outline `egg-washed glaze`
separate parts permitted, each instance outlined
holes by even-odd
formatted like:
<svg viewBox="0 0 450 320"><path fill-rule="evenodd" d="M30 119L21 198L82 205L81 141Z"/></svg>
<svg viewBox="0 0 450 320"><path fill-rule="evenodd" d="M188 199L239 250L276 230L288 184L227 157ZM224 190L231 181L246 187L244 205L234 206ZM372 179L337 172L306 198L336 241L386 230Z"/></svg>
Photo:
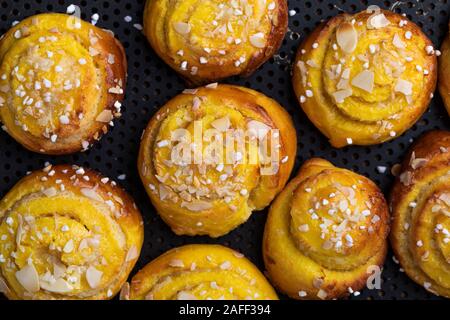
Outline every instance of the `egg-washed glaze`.
<svg viewBox="0 0 450 320"><path fill-rule="evenodd" d="M279 49L287 29L288 11L286 0L234 0L230 1L204 0L179 0L175 1L163 0L147 0L144 14L144 32L156 53L169 65L191 83L199 85L212 82L235 75L249 75L270 58Z"/></svg>
<svg viewBox="0 0 450 320"><path fill-rule="evenodd" d="M121 104L124 94L127 64L124 50L119 41L115 39L111 32L98 28L75 17L62 14L50 13L29 17L11 28L0 40L0 120L4 124L3 128L16 140L29 150L45 154L68 154L87 149L107 131L114 118L121 116Z"/></svg>
<svg viewBox="0 0 450 320"><path fill-rule="evenodd" d="M391 236L391 241L395 255L401 266L409 277L432 293L450 298L450 155L450 131L432 131L421 137L411 149L404 161L399 175L396 181L391 194L391 204L393 215L393 222Z"/></svg>
<svg viewBox="0 0 450 320"><path fill-rule="evenodd" d="M382 143L400 136L414 124L426 110L435 90L437 75L437 64L436 53L431 42L417 25L400 15L387 11L369 9L354 15L342 14L319 26L303 43L299 49L293 69L293 85L301 106L309 118L315 125L330 141L334 147L342 147L353 144L360 145L370 145Z"/></svg>
<svg viewBox="0 0 450 320"><path fill-rule="evenodd" d="M335 167L324 159L310 159L302 166L297 177L292 180L280 194L271 206L264 233L263 248L264 259L269 278L276 288L295 299L332 299L339 298L355 293L365 287L367 279L376 272L380 272L387 252L387 238L389 230L389 216L387 204L382 193L372 181L348 170Z"/></svg>
<svg viewBox="0 0 450 320"><path fill-rule="evenodd" d="M40 171L34 172L21 180L0 202L0 291L10 299L37 299L41 300L56 299L110 299L119 291L138 259L143 240L143 225L140 212L131 198L111 180L83 167L65 165L55 166L50 165Z"/></svg>
<svg viewBox="0 0 450 320"><path fill-rule="evenodd" d="M148 264L133 277L130 286L125 286L121 294L122 299L139 300L278 300L277 294L263 275L253 264L240 253L220 245L188 245L168 251Z"/></svg>
<svg viewBox="0 0 450 320"><path fill-rule="evenodd" d="M138 167L141 179L153 204L162 218L177 235L206 235L217 237L227 233L246 221L254 210L261 210L269 205L278 192L282 190L289 177L294 164L297 146L296 133L290 116L277 102L254 90L236 86L212 84L202 88L186 90L171 100L154 115L143 134L138 161ZM199 162L181 163L172 157L173 152L184 146L193 155L192 160L214 147L216 138L203 141L201 148L193 138L187 139L186 129L189 133L189 137L196 137L195 129L200 123L203 128L201 137L206 139L208 129L218 130L221 138L228 132L260 130L267 134L263 137L272 152L276 147L275 160L276 172L265 175L263 170L271 166L259 156L254 163L249 160L253 144L246 140L245 149L241 153L238 148L229 149L223 144L223 158L215 161L206 157ZM280 143L273 144L270 137L276 135ZM228 156L229 162L225 161Z"/></svg>

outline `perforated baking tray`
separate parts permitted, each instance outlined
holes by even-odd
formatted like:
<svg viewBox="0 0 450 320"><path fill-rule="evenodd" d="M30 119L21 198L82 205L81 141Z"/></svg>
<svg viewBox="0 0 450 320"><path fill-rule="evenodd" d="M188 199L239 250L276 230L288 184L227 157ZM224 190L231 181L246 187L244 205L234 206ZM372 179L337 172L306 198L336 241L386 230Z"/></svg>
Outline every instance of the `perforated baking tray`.
<svg viewBox="0 0 450 320"><path fill-rule="evenodd" d="M4 196L11 187L29 171L41 169L46 162L76 164L93 168L118 181L135 199L145 219L145 240L141 256L134 272L170 248L190 243L220 243L241 251L264 271L261 247L266 211L255 213L247 223L225 236L215 240L205 237L178 237L160 219L151 204L139 180L136 163L141 133L156 110L168 100L185 89L183 81L155 55L140 30L144 0L92 0L75 1L53 0L0 0L0 34L4 33L14 21L42 12L65 12L70 3L79 6L84 20L90 21L93 14L99 14L98 26L112 30L125 46L129 63L129 78L123 115L108 134L88 152L62 157L52 157L34 154L25 150L5 133L0 131L0 196ZM447 32L450 9L450 2L445 0L378 1L353 0L289 0L289 29L279 53L248 79L231 78L228 82L256 89L277 100L287 109L294 119L299 139L295 172L303 161L313 156L326 158L339 166L348 168L371 178L388 194L393 180L389 169L403 158L412 141L426 131L438 128L450 129L449 118L437 93L428 111L415 126L404 135L391 142L371 147L349 147L339 150L332 148L325 137L311 124L298 105L291 86L291 62L300 43L321 21L331 18L343 11L352 12L363 10L372 4L404 14L420 26L438 47ZM383 272L382 290L363 290L360 296L349 299L439 299L417 285L402 272L389 253ZM388 168L385 173L380 173L379 166Z"/></svg>

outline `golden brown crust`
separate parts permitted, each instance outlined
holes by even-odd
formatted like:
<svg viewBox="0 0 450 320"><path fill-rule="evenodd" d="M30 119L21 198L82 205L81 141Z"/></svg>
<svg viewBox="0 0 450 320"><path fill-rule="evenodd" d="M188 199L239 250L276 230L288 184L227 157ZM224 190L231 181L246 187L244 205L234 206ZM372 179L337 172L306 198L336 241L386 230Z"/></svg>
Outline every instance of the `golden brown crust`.
<svg viewBox="0 0 450 320"><path fill-rule="evenodd" d="M420 138L410 150L403 163L401 173L397 178L391 194L391 204L393 215L392 233L390 238L395 255L408 276L430 292L450 298L450 248L449 241L450 220L448 210L450 191L449 179L450 165L450 133L446 131L432 131Z"/></svg>
<svg viewBox="0 0 450 320"><path fill-rule="evenodd" d="M264 233L263 248L264 259L269 278L276 288L295 299L332 299L344 297L365 287L367 279L375 272L380 271L387 252L387 238L389 230L389 217L387 205L382 193L373 182L348 170L337 168L327 161L320 159L311 159L304 164L297 175L279 195L271 206Z"/></svg>
<svg viewBox="0 0 450 320"><path fill-rule="evenodd" d="M219 8L217 3L210 1L186 0L169 1L165 0L159 1L147 0L144 12L144 32L153 48L160 57L192 85L206 84L236 75L248 76L274 55L281 45L287 30L288 20L288 9L286 0L277 0L269 2L264 2L252 0L245 3L237 1L233 4L224 3L225 7Z"/></svg>
<svg viewBox="0 0 450 320"><path fill-rule="evenodd" d="M227 233L248 219L253 210L260 210L268 206L279 191L283 188L289 177L294 164L297 146L295 129L289 115L278 103L258 92L241 87L216 84L198 89L185 91L170 101L156 113L145 130L141 144L138 162L139 172L145 188L158 212L177 234L221 236ZM202 142L195 139L195 128L203 128L199 135L206 139L209 131L216 130L219 137L227 137L226 133L236 134L254 130L266 131L260 136L252 136L260 147L266 141L270 149L276 146L276 150L266 156L274 161L264 166L262 158L256 159L251 156L254 151L258 152L255 145L246 140L240 145L244 148L227 149L225 144L218 147L223 156L217 160L209 156L207 151L215 147L218 140L213 139ZM199 162L187 161L187 165L179 162L173 155L181 147L194 151L192 160L203 151L203 157ZM227 152L231 150L231 159L226 158Z"/></svg>
<svg viewBox="0 0 450 320"><path fill-rule="evenodd" d="M436 86L437 76L437 60L431 42L418 26L404 17L389 11L382 10L375 12L364 11L354 15L341 14L322 24L303 42L298 51L294 65L293 80L294 89L304 111L319 130L330 139L330 143L335 147L342 147L350 144L369 145L381 143L398 137L411 127L426 110Z"/></svg>
<svg viewBox="0 0 450 320"><path fill-rule="evenodd" d="M123 295L123 299L140 300L205 300L210 299L243 300L247 299L256 300L278 300L277 294L263 275L254 265L241 254L229 248L219 245L188 245L168 251L148 264L133 277L129 293Z"/></svg>
<svg viewBox="0 0 450 320"><path fill-rule="evenodd" d="M107 132L111 121L121 115L121 103L123 99L126 82L127 61L124 49L119 41L108 31L96 27L75 17L51 13L29 17L10 29L0 40L0 118L11 136L29 150L40 153L58 155L72 153L87 149Z"/></svg>
<svg viewBox="0 0 450 320"><path fill-rule="evenodd" d="M10 299L110 299L119 291L137 261L143 242L143 225L140 213L131 197L114 182L93 171L76 166L62 165L49 166L42 170L34 172L21 180L0 202L0 256L5 262L0 264L0 290Z"/></svg>

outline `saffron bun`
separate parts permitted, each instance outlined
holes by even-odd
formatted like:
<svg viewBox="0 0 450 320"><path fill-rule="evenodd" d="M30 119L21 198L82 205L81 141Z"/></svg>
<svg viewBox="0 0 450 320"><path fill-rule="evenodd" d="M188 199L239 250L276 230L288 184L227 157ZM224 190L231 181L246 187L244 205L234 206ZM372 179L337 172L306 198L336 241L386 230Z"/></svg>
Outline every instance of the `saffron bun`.
<svg viewBox="0 0 450 320"><path fill-rule="evenodd" d="M272 287L259 270L241 254L229 248L219 245L187 245L169 251L149 263L133 277L127 293L122 295L122 299L139 300L215 300L221 299L230 300L278 300L277 295Z"/></svg>
<svg viewBox="0 0 450 320"><path fill-rule="evenodd" d="M329 140L332 146L339 148L352 144L359 145L370 145L379 144L396 138L413 126L427 109L436 86L437 76L437 61L432 43L417 25L398 14L389 11L369 10L352 15L341 14L322 24L303 42L298 51L293 70L293 85L302 108L312 122Z"/></svg>
<svg viewBox="0 0 450 320"><path fill-rule="evenodd" d="M147 0L144 12L144 32L148 40L155 51L167 64L193 85L205 84L236 75L248 76L275 54L281 45L287 30L288 16L288 9L286 0L263 1L257 0L220 1L206 0Z"/></svg>
<svg viewBox="0 0 450 320"><path fill-rule="evenodd" d="M143 225L140 213L132 199L112 181L93 171L73 165L49 166L42 170L36 171L19 181L0 202L0 291L10 299L17 300L86 300L109 299L119 292L123 284L127 279L139 256L143 241Z"/></svg>
<svg viewBox="0 0 450 320"><path fill-rule="evenodd" d="M111 32L96 27L75 17L62 14L50 13L29 17L11 28L0 40L0 119L9 134L26 148L37 153L57 155L73 153L87 149L107 131L112 120L121 115L120 110L125 88L127 63L123 47Z"/></svg>
<svg viewBox="0 0 450 320"><path fill-rule="evenodd" d="M212 84L198 89L189 89L172 99L155 114L144 131L138 159L138 168L142 182L154 206L161 217L177 235L206 235L217 237L224 235L246 221L254 210L263 210L283 188L289 178L296 156L296 132L289 114L275 101L256 91L238 86ZM228 149L224 137L231 132L230 138L238 137L239 132L251 132L248 140L242 140L241 148ZM193 157L189 160L177 159L173 154L184 148ZM269 150L268 154L261 154L258 147L262 147L266 141ZM202 130L200 141L196 140L196 130L199 126ZM216 131L208 140L208 133L212 130ZM212 150L218 154L217 159L212 154Z"/></svg>
<svg viewBox="0 0 450 320"><path fill-rule="evenodd" d="M349 170L337 168L327 161L320 159L311 159L302 166L297 177L293 179L279 195L271 206L265 228L263 243L263 254L268 277L272 284L282 292L295 299L334 299L344 297L365 287L369 276L380 270L384 262L387 250L387 238L389 230L389 217L387 205L382 193L372 181Z"/></svg>
<svg viewBox="0 0 450 320"><path fill-rule="evenodd" d="M391 196L391 203L393 218L391 237L391 242L394 252L401 266L409 277L427 290L437 295L450 298L450 215L449 211L450 201L450 131L432 131L420 138L411 149L403 162L401 172L394 185Z"/></svg>

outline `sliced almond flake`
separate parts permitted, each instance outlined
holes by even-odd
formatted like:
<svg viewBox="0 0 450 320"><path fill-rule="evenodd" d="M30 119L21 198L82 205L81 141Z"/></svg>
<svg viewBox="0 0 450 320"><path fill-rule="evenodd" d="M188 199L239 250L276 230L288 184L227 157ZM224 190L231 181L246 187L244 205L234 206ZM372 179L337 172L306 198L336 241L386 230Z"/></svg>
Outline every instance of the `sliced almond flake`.
<svg viewBox="0 0 450 320"><path fill-rule="evenodd" d="M318 68L319 66L314 60L310 59L311 60L307 60L306 64L311 67L314 68Z"/></svg>
<svg viewBox="0 0 450 320"><path fill-rule="evenodd" d="M126 258L126 262L129 262L134 260L138 258L138 250L136 246L133 246L128 250Z"/></svg>
<svg viewBox="0 0 450 320"><path fill-rule="evenodd" d="M343 103L345 100L347 98L351 96L352 96L352 90L350 89L346 89L344 90L340 90L333 93L333 97L336 103Z"/></svg>
<svg viewBox="0 0 450 320"><path fill-rule="evenodd" d="M428 161L428 159L424 158L416 158L411 161L411 168L415 169L414 170L419 168L425 165Z"/></svg>
<svg viewBox="0 0 450 320"><path fill-rule="evenodd" d="M20 270L15 273L15 276L17 280L26 291L29 292L34 293L39 291L40 289L39 275L32 262L28 264Z"/></svg>
<svg viewBox="0 0 450 320"><path fill-rule="evenodd" d="M66 266L61 263L53 263L53 275L56 279L60 278L64 276L66 272Z"/></svg>
<svg viewBox="0 0 450 320"><path fill-rule="evenodd" d="M263 139L267 134L270 130L271 128L267 125L266 124L259 121L253 120L252 120L248 122L247 125L248 130L252 131L259 139Z"/></svg>
<svg viewBox="0 0 450 320"><path fill-rule="evenodd" d="M164 185L165 184L160 184L159 187L159 193L160 199L161 201L165 200L169 196L171 192L170 188Z"/></svg>
<svg viewBox="0 0 450 320"><path fill-rule="evenodd" d="M83 188L79 191L86 197L96 201L103 202L104 200L94 189L88 188Z"/></svg>
<svg viewBox="0 0 450 320"><path fill-rule="evenodd" d="M432 207L432 211L433 213L438 212L440 211L442 207L439 205L435 205Z"/></svg>
<svg viewBox="0 0 450 320"><path fill-rule="evenodd" d="M181 22L175 22L173 25L176 32L183 35L187 34L191 31L191 27L189 23Z"/></svg>
<svg viewBox="0 0 450 320"><path fill-rule="evenodd" d="M90 266L86 271L86 279L89 285L92 289L94 289L98 287L101 281L103 274L104 273L100 271L95 268L96 267Z"/></svg>
<svg viewBox="0 0 450 320"><path fill-rule="evenodd" d="M63 249L63 252L68 254L72 252L74 248L74 243L72 239L70 239L65 245Z"/></svg>
<svg viewBox="0 0 450 320"><path fill-rule="evenodd" d="M412 180L412 176L411 172L407 171L400 174L399 178L401 183L406 186L409 186L411 184Z"/></svg>
<svg viewBox="0 0 450 320"><path fill-rule="evenodd" d="M120 292L119 299L122 300L129 300L130 298L130 284L127 282L125 282L122 287Z"/></svg>
<svg viewBox="0 0 450 320"><path fill-rule="evenodd" d="M303 61L299 60L297 63L297 67L299 68L301 76L303 86L306 86L307 81L307 77L308 71L306 65Z"/></svg>
<svg viewBox="0 0 450 320"><path fill-rule="evenodd" d="M390 22L383 13L379 13L381 14L372 15L368 20L368 24L369 28L373 28L377 29L386 27L386 26L390 25Z"/></svg>
<svg viewBox="0 0 450 320"><path fill-rule="evenodd" d="M439 199L443 201L444 201L447 206L450 206L450 194L446 193L445 193L441 195L440 195Z"/></svg>
<svg viewBox="0 0 450 320"><path fill-rule="evenodd" d="M264 34L261 32L254 34L249 37L249 40L252 45L257 48L264 48L266 44L266 42Z"/></svg>
<svg viewBox="0 0 450 320"><path fill-rule="evenodd" d="M229 117L225 116L227 117L225 117L215 120L211 123L212 127L213 127L220 132L225 132L230 128L231 124Z"/></svg>
<svg viewBox="0 0 450 320"><path fill-rule="evenodd" d="M114 117L111 111L112 110L104 110L97 116L96 121L104 123L109 123Z"/></svg>
<svg viewBox="0 0 450 320"><path fill-rule="evenodd" d="M71 292L74 288L65 280L61 278L58 278L48 282L47 281L43 281L41 280L40 284L41 288L47 291L55 293L66 293Z"/></svg>
<svg viewBox="0 0 450 320"><path fill-rule="evenodd" d="M352 53L356 48L358 41L358 34L352 23L347 22L343 22L338 28L336 32L336 36L337 42L339 46L344 52L348 53Z"/></svg>
<svg viewBox="0 0 450 320"><path fill-rule="evenodd" d="M228 270L231 269L231 262L229 261L225 261L220 265L220 269L224 270Z"/></svg>
<svg viewBox="0 0 450 320"><path fill-rule="evenodd" d="M406 96L411 96L412 94L412 92L413 84L409 81L401 79L398 79L395 86L394 91L397 92L404 94Z"/></svg>
<svg viewBox="0 0 450 320"><path fill-rule="evenodd" d="M370 93L372 93L374 86L374 71L364 70L362 72L357 75L352 79L351 84L355 87L359 88L366 91Z"/></svg>
<svg viewBox="0 0 450 320"><path fill-rule="evenodd" d="M211 203L203 201L198 200L190 203L182 201L184 202L181 203L181 207L184 207L191 211L197 212L210 209L214 206Z"/></svg>
<svg viewBox="0 0 450 320"><path fill-rule="evenodd" d="M396 33L394 36L393 41L393 45L399 49L405 49L406 47L405 43L401 40L400 36Z"/></svg>
<svg viewBox="0 0 450 320"><path fill-rule="evenodd" d="M1 276L0 279L0 293L7 294L9 290L9 289L5 281Z"/></svg>
<svg viewBox="0 0 450 320"><path fill-rule="evenodd" d="M177 295L177 300L198 300L196 296L188 292L184 291L180 291Z"/></svg>
<svg viewBox="0 0 450 320"><path fill-rule="evenodd" d="M184 264L182 260L178 259L171 259L173 260L169 261L169 266L171 267L180 268L184 268L185 265Z"/></svg>
<svg viewBox="0 0 450 320"><path fill-rule="evenodd" d="M327 298L328 295L327 292L322 289L320 289L317 294L317 298L318 297L323 300Z"/></svg>
<svg viewBox="0 0 450 320"><path fill-rule="evenodd" d="M47 197L52 197L56 195L57 193L57 192L56 188L52 187L49 188L42 191Z"/></svg>
<svg viewBox="0 0 450 320"><path fill-rule="evenodd" d="M341 78L336 87L339 90L351 90L349 83L349 80Z"/></svg>
<svg viewBox="0 0 450 320"><path fill-rule="evenodd" d="M341 78L347 80L351 79L350 78L351 69L349 68L345 68L347 69L344 69L341 75Z"/></svg>
<svg viewBox="0 0 450 320"><path fill-rule="evenodd" d="M198 89L184 89L183 92L183 94L190 94L195 95L198 91Z"/></svg>

